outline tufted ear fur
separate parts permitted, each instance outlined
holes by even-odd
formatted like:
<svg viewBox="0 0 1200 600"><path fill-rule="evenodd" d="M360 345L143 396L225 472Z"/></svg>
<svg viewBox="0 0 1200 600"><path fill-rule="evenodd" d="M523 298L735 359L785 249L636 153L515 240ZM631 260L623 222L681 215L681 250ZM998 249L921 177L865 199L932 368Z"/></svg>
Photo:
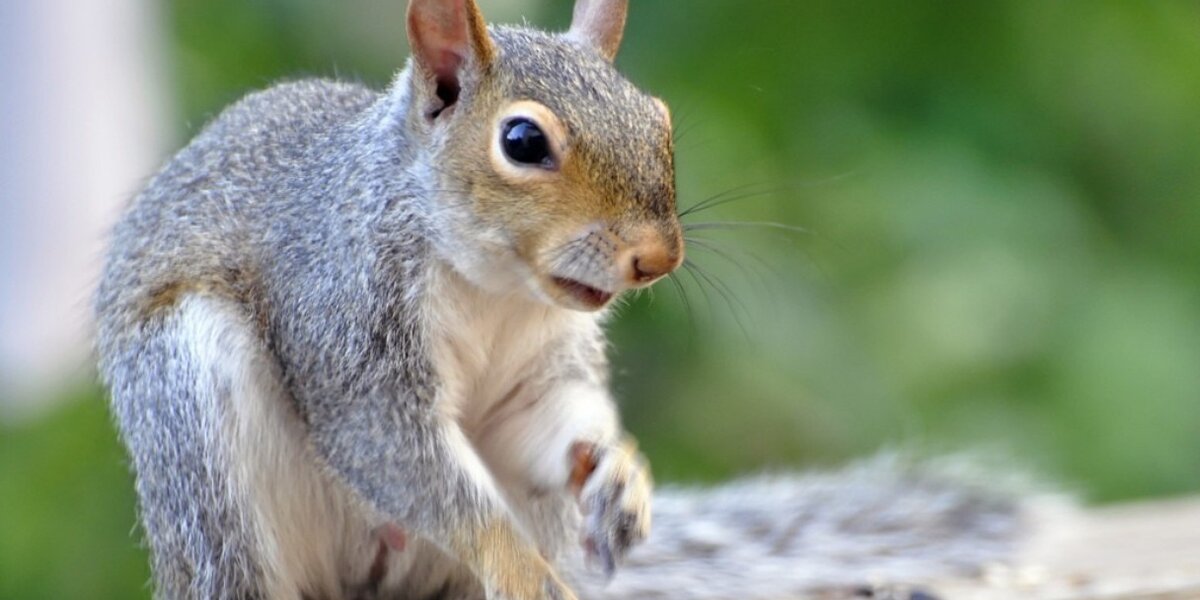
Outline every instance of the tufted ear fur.
<svg viewBox="0 0 1200 600"><path fill-rule="evenodd" d="M407 19L408 35L414 61L422 75L436 84L434 106L428 107L427 114L434 118L457 101L464 83L464 73L466 69L486 70L494 59L495 51L487 32L485 22L474 0L410 0Z"/></svg>
<svg viewBox="0 0 1200 600"><path fill-rule="evenodd" d="M568 33L569 37L593 47L610 63L615 59L622 39L628 10L628 0L577 0L574 10L572 23Z"/></svg>

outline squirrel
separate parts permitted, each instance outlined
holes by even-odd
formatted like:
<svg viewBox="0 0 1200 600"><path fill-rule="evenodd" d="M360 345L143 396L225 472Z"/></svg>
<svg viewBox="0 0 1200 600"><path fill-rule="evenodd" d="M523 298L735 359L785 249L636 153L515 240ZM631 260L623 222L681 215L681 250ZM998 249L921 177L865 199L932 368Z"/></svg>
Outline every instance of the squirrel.
<svg viewBox="0 0 1200 600"><path fill-rule="evenodd" d="M116 224L95 303L100 374L110 392L112 414L135 471L141 523L149 546L157 598L415 599L570 600L577 598L767 598L750 586L733 593L712 576L773 577L787 570L748 571L740 559L795 565L794 539L810 506L791 497L811 489L811 481L782 479L752 487L658 495L656 538L627 557L651 532L652 483L647 462L621 425L608 386L603 320L615 298L664 278L682 263L685 250L676 205L671 119L667 104L633 86L613 67L627 16L627 0L578 0L567 33L487 25L473 0L410 0L406 19L411 58L386 91L326 80L285 83L248 96L220 114L155 175ZM761 539L766 546L720 563L724 537ZM814 580L794 577L762 590L797 594ZM603 583L626 558L620 577ZM940 499L940 489L912 493Z"/></svg>

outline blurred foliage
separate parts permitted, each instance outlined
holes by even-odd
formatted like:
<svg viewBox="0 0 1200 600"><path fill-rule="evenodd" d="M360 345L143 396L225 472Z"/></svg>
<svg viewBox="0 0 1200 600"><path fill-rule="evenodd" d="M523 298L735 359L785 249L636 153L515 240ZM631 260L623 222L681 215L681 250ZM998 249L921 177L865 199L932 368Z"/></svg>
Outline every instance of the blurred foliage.
<svg viewBox="0 0 1200 600"><path fill-rule="evenodd" d="M135 519L133 479L126 466L126 458L108 418L106 405L93 389L75 394L50 418L14 425L0 423L0 599L130 598L148 597L149 565L134 530Z"/></svg>
<svg viewBox="0 0 1200 600"><path fill-rule="evenodd" d="M732 201L687 217L689 222L770 221L803 227L803 234L766 226L693 229L689 255L705 273L679 273L686 300L667 282L632 301L613 322L617 385L629 427L640 438L660 481L719 479L744 470L829 463L894 445L939 453L980 447L999 451L1100 501L1200 490L1200 166L1200 5L1194 2L940 2L691 0L684 2L635 2L619 64L630 77L672 104L677 123L680 203L684 208L721 194ZM47 421L4 431L0 451L0 566L23 565L16 573L0 571L0 597L108 597L144 596L145 564L132 545L131 485L99 401L73 405ZM401 0L331 3L312 0L180 0L164 5L182 142L229 101L283 78L321 74L385 85L405 56ZM481 1L492 19L565 27L570 2Z"/></svg>

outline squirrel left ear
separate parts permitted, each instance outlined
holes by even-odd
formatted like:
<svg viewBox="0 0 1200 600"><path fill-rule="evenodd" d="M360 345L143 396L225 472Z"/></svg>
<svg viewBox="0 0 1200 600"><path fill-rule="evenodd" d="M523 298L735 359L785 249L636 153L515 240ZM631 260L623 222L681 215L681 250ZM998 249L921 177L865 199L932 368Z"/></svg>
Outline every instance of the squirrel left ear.
<svg viewBox="0 0 1200 600"><path fill-rule="evenodd" d="M628 12L628 0L577 0L574 10L572 23L567 35L594 48L610 63L616 58L622 38Z"/></svg>
<svg viewBox="0 0 1200 600"><path fill-rule="evenodd" d="M434 116L457 101L463 83L462 70L466 68L485 70L493 61L495 52L483 18L474 0L410 0L407 18L408 35L414 61L425 77L433 79L440 104L431 112Z"/></svg>

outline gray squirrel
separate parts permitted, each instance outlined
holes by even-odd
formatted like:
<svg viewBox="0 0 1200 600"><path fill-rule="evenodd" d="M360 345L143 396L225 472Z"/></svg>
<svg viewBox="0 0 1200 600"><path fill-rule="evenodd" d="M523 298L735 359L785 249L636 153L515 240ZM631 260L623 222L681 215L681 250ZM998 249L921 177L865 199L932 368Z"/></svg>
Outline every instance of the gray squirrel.
<svg viewBox="0 0 1200 600"><path fill-rule="evenodd" d="M588 598L783 598L826 585L852 585L873 572L863 561L916 547L942 557L918 576L952 572L1004 555L1019 512L1010 504L938 479L887 469L859 480L756 479L716 490L652 492L648 465L621 427L609 391L602 323L606 308L623 292L648 286L677 268L685 253L676 209L670 113L663 102L635 88L612 68L626 21L627 0L579 0L566 34L486 25L473 0L410 0L407 26L413 56L386 92L330 81L289 82L249 96L224 111L152 179L117 224L96 301L99 371L111 393L113 414L136 474L141 523L150 548L157 598L530 600ZM850 576L802 567L821 553L806 536L813 526L873 541ZM919 520L912 529L870 525L890 511L907 510Z"/></svg>

